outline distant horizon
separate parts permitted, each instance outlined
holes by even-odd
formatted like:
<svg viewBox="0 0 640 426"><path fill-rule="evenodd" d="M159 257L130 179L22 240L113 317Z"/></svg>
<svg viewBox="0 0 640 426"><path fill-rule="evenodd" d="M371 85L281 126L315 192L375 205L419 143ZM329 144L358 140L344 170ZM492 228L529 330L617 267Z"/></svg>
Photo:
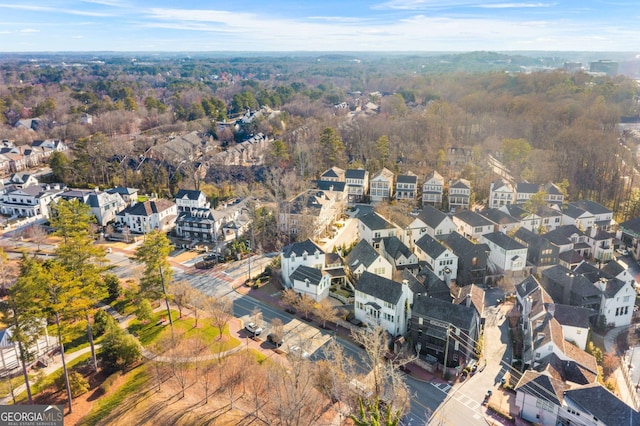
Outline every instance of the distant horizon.
<svg viewBox="0 0 640 426"><path fill-rule="evenodd" d="M0 52L8 53L175 52L374 52L385 53L490 51L495 52L640 52L640 11L635 1L576 1L438 0L357 0L345 1L329 0L300 2L295 0L247 1L238 4L195 0L178 4L167 0L57 0L53 3L42 0L25 0L18 3L0 3Z"/></svg>

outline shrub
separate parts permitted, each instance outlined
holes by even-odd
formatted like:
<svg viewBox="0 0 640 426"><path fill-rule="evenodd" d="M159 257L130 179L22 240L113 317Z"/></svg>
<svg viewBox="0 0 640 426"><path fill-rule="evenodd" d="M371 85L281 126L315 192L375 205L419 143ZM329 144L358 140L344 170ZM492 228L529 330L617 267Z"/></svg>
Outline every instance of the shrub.
<svg viewBox="0 0 640 426"><path fill-rule="evenodd" d="M125 369L142 358L142 349L138 340L133 336L127 333L119 327L110 327L105 334L100 355L103 362L104 367L109 370Z"/></svg>
<svg viewBox="0 0 640 426"><path fill-rule="evenodd" d="M107 274L104 278L104 282L106 286L108 294L108 301L113 301L119 298L122 294L122 287L120 283L120 279L114 274Z"/></svg>
<svg viewBox="0 0 640 426"><path fill-rule="evenodd" d="M71 391L72 397L76 397L81 395L85 393L89 390L89 383L80 373L76 371L71 371L68 376L69 376L69 384ZM64 375L61 375L56 378L54 382L58 390L64 390L66 386L65 381Z"/></svg>
<svg viewBox="0 0 640 426"><path fill-rule="evenodd" d="M148 322L151 318L153 314L153 309L149 300L147 299L142 299L138 305L136 309L136 315L139 321L144 322Z"/></svg>
<svg viewBox="0 0 640 426"><path fill-rule="evenodd" d="M96 337L101 336L107 329L111 325L115 325L115 319L103 309L99 309L95 314L94 317L93 332Z"/></svg>
<svg viewBox="0 0 640 426"><path fill-rule="evenodd" d="M99 389L101 393L102 394L103 394L107 393L115 381L120 377L121 373L119 371L117 372L112 374L108 376L100 386Z"/></svg>

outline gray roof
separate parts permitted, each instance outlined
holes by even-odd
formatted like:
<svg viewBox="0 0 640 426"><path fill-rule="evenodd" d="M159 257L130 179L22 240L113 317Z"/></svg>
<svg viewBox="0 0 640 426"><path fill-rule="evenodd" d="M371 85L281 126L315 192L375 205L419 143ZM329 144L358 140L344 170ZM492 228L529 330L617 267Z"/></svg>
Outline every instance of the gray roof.
<svg viewBox="0 0 640 426"><path fill-rule="evenodd" d="M640 234L640 217L636 218L634 218L626 221L622 223L619 225L620 229L624 232L629 231L633 234Z"/></svg>
<svg viewBox="0 0 640 426"><path fill-rule="evenodd" d="M322 278L322 270L303 265L299 265L296 269L290 276L291 280L301 281L305 282L307 279L309 282L309 284L315 285L319 284Z"/></svg>
<svg viewBox="0 0 640 426"><path fill-rule="evenodd" d="M422 284L425 289L428 296L449 302L452 301L451 291L445 282L441 279L425 264L423 264L417 276L419 280L422 279Z"/></svg>
<svg viewBox="0 0 640 426"><path fill-rule="evenodd" d="M593 316L598 314L598 312L592 309L583 308L583 307L560 304L555 304L553 316L561 325L571 326L574 327L589 328L590 324L590 318Z"/></svg>
<svg viewBox="0 0 640 426"><path fill-rule="evenodd" d="M570 387L562 381L549 376L549 375L532 370L526 370L520 379L515 388L516 391L521 391L529 395L536 396L537 398L549 401L557 405L561 405L562 398L564 391Z"/></svg>
<svg viewBox="0 0 640 426"><path fill-rule="evenodd" d="M517 193L529 193L534 194L540 191L540 186L541 185L532 183L526 182L517 182L515 186L515 189Z"/></svg>
<svg viewBox="0 0 640 426"><path fill-rule="evenodd" d="M181 199L198 200L200 196L203 192L198 190L194 190L180 189L175 198L177 199Z"/></svg>
<svg viewBox="0 0 640 426"><path fill-rule="evenodd" d="M418 218L428 226L433 229L440 225L444 219L448 216L443 212L428 204L424 205L419 215L418 214Z"/></svg>
<svg viewBox="0 0 640 426"><path fill-rule="evenodd" d="M436 298L423 296L415 296L412 311L412 316L425 317L429 317L452 325L463 330L470 330L474 328L475 321L477 317L476 310L472 307L468 307L464 305L456 304Z"/></svg>
<svg viewBox="0 0 640 426"><path fill-rule="evenodd" d="M454 188L469 189L471 188L470 182L468 180L464 179L458 179L450 185L450 188Z"/></svg>
<svg viewBox="0 0 640 426"><path fill-rule="evenodd" d="M409 258L413 253L402 241L395 236L390 237L385 237L381 239L384 249L393 259L397 259L402 256Z"/></svg>
<svg viewBox="0 0 640 426"><path fill-rule="evenodd" d="M393 304L397 304L401 298L402 292L402 283L399 283L369 272L364 272L360 277L355 285L356 290L384 301Z"/></svg>
<svg viewBox="0 0 640 426"><path fill-rule="evenodd" d="M362 169L347 169L345 172L345 178L350 179L364 179L366 175L366 170Z"/></svg>
<svg viewBox="0 0 640 426"><path fill-rule="evenodd" d="M329 181L317 180L319 181L313 181L314 185L315 183L316 188L325 191L345 192L346 183L338 181Z"/></svg>
<svg viewBox="0 0 640 426"><path fill-rule="evenodd" d="M119 216L133 215L136 216L147 216L164 211L175 205L174 203L168 200L164 199L160 199L156 200L149 200L141 203L137 203L124 209L121 213L118 213Z"/></svg>
<svg viewBox="0 0 640 426"><path fill-rule="evenodd" d="M372 230L378 230L393 229L396 227L381 216L376 213L372 213L357 217L361 222L368 228Z"/></svg>
<svg viewBox="0 0 640 426"><path fill-rule="evenodd" d="M473 227L492 226L493 224L492 222L480 214L470 210L463 210L454 214L454 217L458 219L463 221Z"/></svg>
<svg viewBox="0 0 640 426"><path fill-rule="evenodd" d="M300 242L296 242L289 245L283 248L283 256L288 259L293 254L297 256L301 256L306 253L310 255L315 253L324 254L324 251L310 239Z"/></svg>
<svg viewBox="0 0 640 426"><path fill-rule="evenodd" d="M523 299L539 288L540 288L540 284L532 274L525 278L525 279L515 286L516 291L521 299Z"/></svg>
<svg viewBox="0 0 640 426"><path fill-rule="evenodd" d="M482 237L492 242L498 246L507 250L517 250L527 248L512 238L501 232L491 232L493 233L484 234Z"/></svg>
<svg viewBox="0 0 640 426"><path fill-rule="evenodd" d="M569 204L584 210L592 214L596 215L605 214L609 214L613 211L596 202L588 200L581 200L579 201L570 202Z"/></svg>
<svg viewBox="0 0 640 426"><path fill-rule="evenodd" d="M561 207L562 211L563 214L570 217L575 219L579 217L585 213L589 213L587 211L581 208L571 204L567 204L569 205L564 205Z"/></svg>
<svg viewBox="0 0 640 426"><path fill-rule="evenodd" d="M417 183L417 176L415 175L398 175L396 181L398 183L418 184Z"/></svg>
<svg viewBox="0 0 640 426"><path fill-rule="evenodd" d="M427 255L433 259L438 258L447 248L439 242L427 234L424 234L420 239L415 242L416 246L426 253Z"/></svg>
<svg viewBox="0 0 640 426"><path fill-rule="evenodd" d="M559 259L565 262L570 265L579 263L580 262L584 260L584 257L579 253L575 250L568 250L563 252L558 255Z"/></svg>
<svg viewBox="0 0 640 426"><path fill-rule="evenodd" d="M583 387L566 390L564 393L564 398L579 406L580 410L591 414L600 423L608 425L629 425L636 426L640 425L640 414L622 401L604 387L598 384L590 384Z"/></svg>
<svg viewBox="0 0 640 426"><path fill-rule="evenodd" d="M345 260L346 265L351 269L356 269L361 263L367 268L377 259L381 256L378 253L366 240L362 239L356 245L347 256Z"/></svg>
<svg viewBox="0 0 640 426"><path fill-rule="evenodd" d="M138 189L134 188L122 187L116 187L105 190L105 192L112 193L117 193L121 195L131 195L138 192Z"/></svg>
<svg viewBox="0 0 640 426"><path fill-rule="evenodd" d="M515 224L519 223L518 219L503 211L497 208L490 209L486 209L478 212L478 213L491 221L496 224L500 225Z"/></svg>
<svg viewBox="0 0 640 426"><path fill-rule="evenodd" d="M476 244L472 242L457 232L453 232L446 237L442 241L452 252L458 256L464 255L479 250L486 252L490 251L489 247L485 244Z"/></svg>

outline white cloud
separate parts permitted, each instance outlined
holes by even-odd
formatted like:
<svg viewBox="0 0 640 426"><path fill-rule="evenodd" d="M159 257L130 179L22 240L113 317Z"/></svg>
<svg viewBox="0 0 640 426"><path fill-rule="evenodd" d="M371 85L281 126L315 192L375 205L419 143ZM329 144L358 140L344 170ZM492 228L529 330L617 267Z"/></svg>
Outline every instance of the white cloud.
<svg viewBox="0 0 640 426"><path fill-rule="evenodd" d="M38 33L41 31L37 29L26 28L28 29L22 29L18 31L21 33Z"/></svg>
<svg viewBox="0 0 640 426"><path fill-rule="evenodd" d="M497 3L493 4L485 4L477 5L478 8L493 9L520 8L543 8L552 7L554 4L546 3Z"/></svg>
<svg viewBox="0 0 640 426"><path fill-rule="evenodd" d="M31 11L36 12L59 13L82 16L101 17L110 17L114 16L113 14L96 12L91 12L82 10L68 9L57 8L44 6L21 5L19 4L0 4L0 8Z"/></svg>

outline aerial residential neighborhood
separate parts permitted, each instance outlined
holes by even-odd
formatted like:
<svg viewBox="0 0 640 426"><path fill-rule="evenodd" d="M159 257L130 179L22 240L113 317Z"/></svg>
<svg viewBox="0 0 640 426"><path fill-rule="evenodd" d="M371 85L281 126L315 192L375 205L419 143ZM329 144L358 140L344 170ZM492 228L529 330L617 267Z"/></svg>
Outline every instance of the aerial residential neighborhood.
<svg viewBox="0 0 640 426"><path fill-rule="evenodd" d="M487 73L423 77L415 68L448 66L448 56L426 65L409 58L400 65L375 59L381 76L362 77L360 58L345 60L341 55L279 61L241 58L217 62L191 58L101 61L78 56L78 63L10 60L0 75L0 303L0 398L3 406L63 406L68 424L181 424L374 425L383 416L391 424L640 425L640 298L640 125L640 87L634 79L582 70L511 68L511 62L482 53L478 67L491 65ZM340 72L363 84L341 82Z"/></svg>

